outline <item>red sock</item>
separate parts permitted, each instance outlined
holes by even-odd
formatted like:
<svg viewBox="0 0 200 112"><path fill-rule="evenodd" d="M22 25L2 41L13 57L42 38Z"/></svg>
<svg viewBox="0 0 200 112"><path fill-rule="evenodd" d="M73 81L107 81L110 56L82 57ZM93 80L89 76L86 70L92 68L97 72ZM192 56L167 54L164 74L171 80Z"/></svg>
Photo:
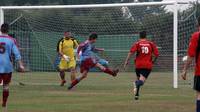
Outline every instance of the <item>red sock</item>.
<svg viewBox="0 0 200 112"><path fill-rule="evenodd" d="M72 86L74 86L79 83L79 80L78 79L74 79L76 80L72 81Z"/></svg>
<svg viewBox="0 0 200 112"><path fill-rule="evenodd" d="M68 88L68 90L72 89L73 87L79 83L82 79L80 78L76 78L76 79L72 81L72 82Z"/></svg>
<svg viewBox="0 0 200 112"><path fill-rule="evenodd" d="M3 100L2 107L6 107L7 100L9 95L9 91L5 91L4 89L3 94Z"/></svg>
<svg viewBox="0 0 200 112"><path fill-rule="evenodd" d="M111 75L115 75L114 74L113 70L112 70L108 68L106 68L103 72Z"/></svg>

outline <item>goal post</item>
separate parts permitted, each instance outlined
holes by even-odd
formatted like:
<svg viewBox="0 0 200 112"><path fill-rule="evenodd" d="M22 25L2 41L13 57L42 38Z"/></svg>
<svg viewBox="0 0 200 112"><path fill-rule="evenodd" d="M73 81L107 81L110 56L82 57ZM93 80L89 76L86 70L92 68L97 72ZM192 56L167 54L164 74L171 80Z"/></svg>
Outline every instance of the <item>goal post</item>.
<svg viewBox="0 0 200 112"><path fill-rule="evenodd" d="M187 4L187 2L168 1L164 2L153 2L131 3L100 4L80 5L61 5L39 6L0 6L0 23L7 22L11 23L12 22L14 23L11 30L17 35L25 53L23 53L26 59L26 65L33 71L53 71L52 65L55 52L55 45L58 38L62 37L64 30L72 31L79 40L84 40L87 36L87 34L93 31L97 31L102 38L101 43L97 43L98 46L104 47L109 49L110 44L115 50L110 50L106 53L111 60L116 65L122 63L119 61L117 61L113 58L124 59L133 40L137 40L138 36L136 33L144 29L148 29L148 36L159 45L161 52L161 59L158 60L160 64L155 65L157 70L161 69L165 69L173 72L173 87L178 89L178 19L178 4ZM165 8L167 6L173 6L173 12L167 12ZM109 42L116 42L116 44L111 45ZM170 19L168 20L165 19L165 14ZM158 31L160 26L162 26L162 31ZM76 24L76 21L79 21L79 24ZM38 65L38 68L32 68ZM53 14L56 16L51 16L51 13ZM47 42L45 46L43 42ZM31 37L31 40L26 37ZM37 63L32 60L38 61ZM156 18L159 21L155 21ZM161 25L167 25L164 27ZM46 69L45 66L49 66ZM62 20L67 18L67 20ZM48 61L50 63L45 63ZM141 12L141 16L139 15ZM95 23L92 25L91 23ZM36 50L40 49L40 51Z"/></svg>
<svg viewBox="0 0 200 112"><path fill-rule="evenodd" d="M173 42L174 42L173 45L173 86L174 88L178 88L178 10L177 1L175 1L174 5L173 18L174 16L173 31L173 39L174 37Z"/></svg>
<svg viewBox="0 0 200 112"><path fill-rule="evenodd" d="M3 24L4 22L4 14L3 9L4 8L0 7L0 24Z"/></svg>

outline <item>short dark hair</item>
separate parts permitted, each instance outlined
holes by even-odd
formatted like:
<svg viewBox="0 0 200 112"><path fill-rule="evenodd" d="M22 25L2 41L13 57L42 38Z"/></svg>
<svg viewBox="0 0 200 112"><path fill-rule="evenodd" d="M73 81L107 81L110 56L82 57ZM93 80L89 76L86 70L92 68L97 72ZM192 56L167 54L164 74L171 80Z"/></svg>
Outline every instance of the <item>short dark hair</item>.
<svg viewBox="0 0 200 112"><path fill-rule="evenodd" d="M9 24L5 23L1 25L1 32L4 33L8 33L9 31Z"/></svg>
<svg viewBox="0 0 200 112"><path fill-rule="evenodd" d="M94 32L90 34L89 39L89 40L93 40L98 38L98 37L97 33Z"/></svg>
<svg viewBox="0 0 200 112"><path fill-rule="evenodd" d="M200 27L200 15L198 18L198 24Z"/></svg>
<svg viewBox="0 0 200 112"><path fill-rule="evenodd" d="M146 31L142 31L141 33L140 31L140 38L146 38Z"/></svg>

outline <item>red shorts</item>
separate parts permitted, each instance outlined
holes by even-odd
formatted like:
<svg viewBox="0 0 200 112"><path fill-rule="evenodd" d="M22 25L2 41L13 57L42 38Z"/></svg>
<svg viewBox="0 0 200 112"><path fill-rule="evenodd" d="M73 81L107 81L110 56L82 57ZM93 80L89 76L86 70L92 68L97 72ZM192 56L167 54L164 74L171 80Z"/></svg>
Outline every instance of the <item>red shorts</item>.
<svg viewBox="0 0 200 112"><path fill-rule="evenodd" d="M3 85L8 84L10 83L12 75L12 71L11 73L0 73L0 84L3 80Z"/></svg>
<svg viewBox="0 0 200 112"><path fill-rule="evenodd" d="M97 63L95 59L91 58L87 58L86 60L82 61L80 68L80 72L83 73L85 71L89 71L89 69L94 67Z"/></svg>

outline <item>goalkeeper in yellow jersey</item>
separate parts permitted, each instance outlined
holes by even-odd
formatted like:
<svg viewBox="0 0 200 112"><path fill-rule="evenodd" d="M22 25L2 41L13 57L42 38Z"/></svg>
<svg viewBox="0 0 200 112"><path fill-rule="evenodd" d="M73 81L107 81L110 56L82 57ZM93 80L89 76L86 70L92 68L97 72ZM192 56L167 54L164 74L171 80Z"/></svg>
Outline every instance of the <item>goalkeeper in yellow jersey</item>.
<svg viewBox="0 0 200 112"><path fill-rule="evenodd" d="M69 32L65 32L64 34L64 38L60 40L59 44L58 45L59 54L61 58L59 65L58 64L60 74L61 82L60 86L64 86L65 82L66 84L65 75L65 71L68 70L71 72L71 81L75 80L76 76L76 71L75 66L76 68L76 62L74 50L75 49L79 46L78 45L77 41L73 38L71 38L72 36L73 35Z"/></svg>

